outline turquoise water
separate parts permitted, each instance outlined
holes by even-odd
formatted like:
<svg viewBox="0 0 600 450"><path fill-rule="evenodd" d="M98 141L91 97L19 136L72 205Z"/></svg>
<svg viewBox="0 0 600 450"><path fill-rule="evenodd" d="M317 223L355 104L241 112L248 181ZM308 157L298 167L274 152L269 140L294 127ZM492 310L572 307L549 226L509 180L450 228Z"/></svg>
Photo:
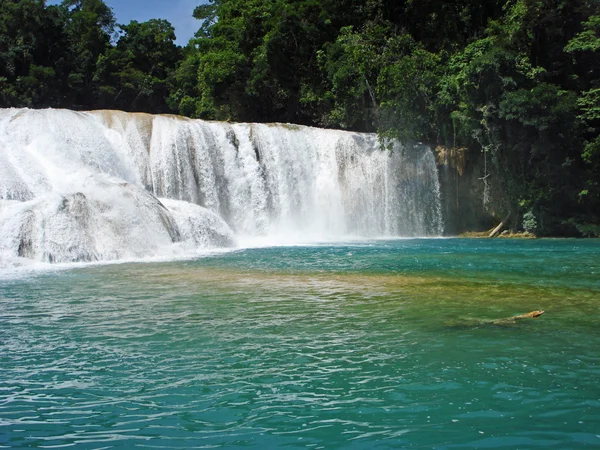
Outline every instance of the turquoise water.
<svg viewBox="0 0 600 450"><path fill-rule="evenodd" d="M476 240L442 239L383 241L304 247L249 249L182 262L121 264L34 273L0 281L0 446L11 448L336 448L366 449L383 448L600 448L600 240ZM485 322L536 309L546 310L540 318L499 325Z"/></svg>

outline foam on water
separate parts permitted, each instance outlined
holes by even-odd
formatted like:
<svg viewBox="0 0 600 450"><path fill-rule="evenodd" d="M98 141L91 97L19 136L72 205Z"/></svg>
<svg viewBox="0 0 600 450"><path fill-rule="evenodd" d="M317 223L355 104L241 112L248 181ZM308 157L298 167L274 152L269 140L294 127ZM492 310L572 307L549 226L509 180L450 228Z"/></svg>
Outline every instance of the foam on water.
<svg viewBox="0 0 600 450"><path fill-rule="evenodd" d="M290 244L383 236L436 236L442 233L438 178L433 156L429 148L394 145L393 151L382 151L375 135L275 124L228 124L185 119L177 117L105 111L83 113L63 110L0 109L0 266L25 264L24 259L52 263L117 260L156 257L181 257L214 247Z"/></svg>

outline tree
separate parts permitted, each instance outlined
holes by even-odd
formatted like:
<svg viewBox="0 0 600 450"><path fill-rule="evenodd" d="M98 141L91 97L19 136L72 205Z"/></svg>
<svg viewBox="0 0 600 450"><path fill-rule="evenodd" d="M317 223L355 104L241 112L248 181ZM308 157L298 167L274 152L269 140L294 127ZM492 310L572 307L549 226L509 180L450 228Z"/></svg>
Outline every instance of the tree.
<svg viewBox="0 0 600 450"><path fill-rule="evenodd" d="M64 0L61 5L63 13L66 19L65 30L69 44L68 65L68 102L76 109L84 108L89 109L93 108L97 100L98 95L97 86L94 81L94 77L99 57L105 53L110 47L111 39L114 33L115 21L112 11L102 0Z"/></svg>
<svg viewBox="0 0 600 450"><path fill-rule="evenodd" d="M59 11L56 7L45 8L45 0L6 0L0 3L0 106L55 106L60 103L60 94L61 88L60 79L63 56L66 51L66 42L62 33L63 22Z"/></svg>
<svg viewBox="0 0 600 450"><path fill-rule="evenodd" d="M99 86L101 106L122 109L128 111L150 111L158 113L170 112L167 102L169 91L168 82L174 71L180 56L180 49L174 44L175 36L174 28L168 21L160 19L153 19L142 23L133 20L127 25L120 25L122 32L117 44L98 57L94 80Z"/></svg>
<svg viewBox="0 0 600 450"><path fill-rule="evenodd" d="M579 203L583 211L572 222L583 235L600 236L599 214L600 196L600 60L600 15L592 15L582 23L582 30L573 37L564 48L565 52L573 56L574 70L579 81L579 95L577 102L579 109L579 118L582 122L584 144L581 157L584 164L582 188L578 195Z"/></svg>
<svg viewBox="0 0 600 450"><path fill-rule="evenodd" d="M198 7L195 12L196 17L204 21L191 48L186 51L188 62L181 65L177 76L190 80L189 67L197 67L197 82L193 91L187 88L173 99L187 111L194 110L194 116L222 119L266 121L276 120L310 124L319 123L325 116L322 111L330 103L323 97L326 92L317 54L326 44L335 40L341 26L362 21L362 3L351 0L334 1L300 0L243 1L239 0L215 0L209 5Z"/></svg>

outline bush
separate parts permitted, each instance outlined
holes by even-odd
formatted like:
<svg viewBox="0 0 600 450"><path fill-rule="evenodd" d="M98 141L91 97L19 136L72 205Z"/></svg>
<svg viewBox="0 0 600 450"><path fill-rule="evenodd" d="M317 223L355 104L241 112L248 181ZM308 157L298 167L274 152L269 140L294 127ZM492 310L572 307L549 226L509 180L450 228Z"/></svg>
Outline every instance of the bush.
<svg viewBox="0 0 600 450"><path fill-rule="evenodd" d="M523 215L523 217L522 226L524 231L535 234L538 228L538 225L536 217L532 211L531 210L527 212Z"/></svg>

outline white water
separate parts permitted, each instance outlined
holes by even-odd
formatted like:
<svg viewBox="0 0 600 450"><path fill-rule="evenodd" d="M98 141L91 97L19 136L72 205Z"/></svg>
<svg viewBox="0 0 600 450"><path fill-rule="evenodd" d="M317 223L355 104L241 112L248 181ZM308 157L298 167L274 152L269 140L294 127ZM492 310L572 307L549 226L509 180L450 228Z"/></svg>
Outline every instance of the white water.
<svg viewBox="0 0 600 450"><path fill-rule="evenodd" d="M212 248L256 243L277 244L346 239L350 237L435 236L442 232L438 178L434 159L429 148L404 149L397 145L393 152L381 151L375 135L284 125L214 123L176 117L104 111L82 113L65 110L0 109L0 267L17 264L24 259L45 262L99 261L159 257L177 257Z"/></svg>

